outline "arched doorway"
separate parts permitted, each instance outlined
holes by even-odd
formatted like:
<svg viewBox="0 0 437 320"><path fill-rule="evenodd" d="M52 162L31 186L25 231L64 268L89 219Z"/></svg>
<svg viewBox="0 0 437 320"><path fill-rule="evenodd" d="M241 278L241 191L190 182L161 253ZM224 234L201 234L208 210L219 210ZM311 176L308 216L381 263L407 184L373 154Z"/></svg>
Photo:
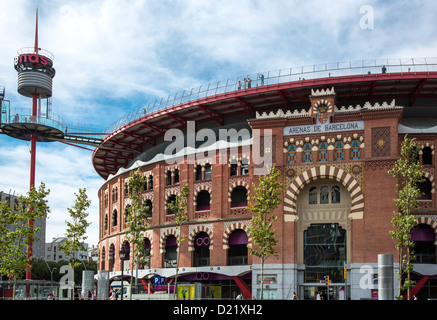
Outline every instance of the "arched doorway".
<svg viewBox="0 0 437 320"><path fill-rule="evenodd" d="M319 179L308 183L300 192L296 204L298 218L297 223L297 263L305 266L299 277L304 280L300 288L300 295L307 299L316 299L320 293L324 299L340 299L344 297L345 282L344 277L344 267L350 258L350 225L351 197L346 187L335 179Z"/></svg>

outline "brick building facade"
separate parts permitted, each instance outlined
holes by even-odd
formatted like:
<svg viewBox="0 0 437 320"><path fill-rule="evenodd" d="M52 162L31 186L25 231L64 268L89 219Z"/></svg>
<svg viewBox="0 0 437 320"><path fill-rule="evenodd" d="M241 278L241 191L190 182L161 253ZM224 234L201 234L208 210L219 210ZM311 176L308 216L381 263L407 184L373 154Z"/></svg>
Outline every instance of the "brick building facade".
<svg viewBox="0 0 437 320"><path fill-rule="evenodd" d="M129 166L108 177L99 191L100 217L99 270L109 270L112 277L119 276L121 265L117 254L122 245L129 247L125 234L125 211L130 201L126 195L126 184L130 172L139 166L149 182L144 186L144 196L151 207L150 228L144 235L145 245L151 252L150 264L139 268L138 277L147 283L155 275L165 276L170 284L175 274L176 245L175 237L187 236L180 249L179 281L188 286L198 284L202 288L197 297L210 298L213 291L219 298L233 298L241 290L248 298L260 296L260 260L247 252L252 243L247 231L251 217L247 204L252 184L259 179L254 173L253 148L259 145L261 156L270 153L272 161L281 171L285 189L280 207L273 212L280 217L275 224L278 241L278 258L268 258L265 266L264 298L291 299L294 291L302 299L314 299L319 291L333 299L369 299L375 297L377 286L374 282L363 284L363 270L373 270L376 278L378 254L393 254L397 265L397 253L389 232L393 215L396 181L387 173L398 157L401 143L405 133L417 138L421 160L426 170L426 182L421 187L424 192L417 215L419 227L415 237L420 240L419 256L428 261L426 265L420 264L415 274L422 287L426 280L428 293L435 292L430 279L437 274L435 240L437 222L435 216L434 178L435 162L434 156L435 134L423 134L415 127L402 124L404 108L393 100L372 103L366 102L352 106L337 106L336 88L312 89L304 108L285 111L281 108L268 111L256 111L254 117L233 127L248 129L252 136L255 130L271 134L271 145L264 145L264 135L257 144L251 139L241 139L237 154L226 148L228 163L220 163L218 151L189 164L187 153L182 164L172 164L158 157L144 161L139 158ZM168 212L166 204L176 195L183 184L188 184L190 191L189 214L190 220L179 232L174 223L174 216ZM329 276L331 286L326 287L325 276ZM252 149L247 153L248 144Z"/></svg>

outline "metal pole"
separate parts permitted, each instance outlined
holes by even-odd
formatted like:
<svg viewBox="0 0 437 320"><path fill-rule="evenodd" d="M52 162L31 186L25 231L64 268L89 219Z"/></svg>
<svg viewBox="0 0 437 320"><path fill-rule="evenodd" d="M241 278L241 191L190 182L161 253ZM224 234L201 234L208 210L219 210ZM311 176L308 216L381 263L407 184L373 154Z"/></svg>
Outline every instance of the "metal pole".
<svg viewBox="0 0 437 320"><path fill-rule="evenodd" d="M35 185L35 174L36 152L36 135L32 133L31 138L31 157L30 180L30 191ZM26 280L31 280L31 271L32 263L30 258L32 257L32 241L29 241L27 252L27 257L29 261L26 268ZM36 118L37 112L37 107L38 97L36 93L33 93L32 98L32 122ZM34 53L38 56L38 8L36 10L36 25L35 30ZM28 223L29 227L33 228L33 221L29 219Z"/></svg>
<svg viewBox="0 0 437 320"><path fill-rule="evenodd" d="M393 286L394 288L393 264L393 254L379 254L378 257L378 300L393 300L394 291Z"/></svg>
<svg viewBox="0 0 437 320"><path fill-rule="evenodd" d="M121 259L121 300L123 300L123 291L124 289L123 284L124 272L123 274L124 270L124 259Z"/></svg>

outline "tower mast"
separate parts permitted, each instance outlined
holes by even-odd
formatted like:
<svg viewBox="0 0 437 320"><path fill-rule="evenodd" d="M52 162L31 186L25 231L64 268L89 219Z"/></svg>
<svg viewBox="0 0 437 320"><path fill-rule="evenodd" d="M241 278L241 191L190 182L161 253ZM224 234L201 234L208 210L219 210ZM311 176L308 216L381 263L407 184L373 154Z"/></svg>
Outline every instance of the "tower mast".
<svg viewBox="0 0 437 320"><path fill-rule="evenodd" d="M36 160L36 137L37 139L35 132L31 136L31 150L30 173L30 190L35 187L35 182ZM26 270L26 280L31 280L31 270L32 264L31 259L32 255L33 243L29 241L27 252L28 264ZM36 122L37 110L38 95L35 90L32 94L32 122ZM37 61L39 61L38 54L39 49L38 48L38 6L36 9L35 41L34 42L34 53L37 57ZM33 219L28 221L29 226L33 228Z"/></svg>

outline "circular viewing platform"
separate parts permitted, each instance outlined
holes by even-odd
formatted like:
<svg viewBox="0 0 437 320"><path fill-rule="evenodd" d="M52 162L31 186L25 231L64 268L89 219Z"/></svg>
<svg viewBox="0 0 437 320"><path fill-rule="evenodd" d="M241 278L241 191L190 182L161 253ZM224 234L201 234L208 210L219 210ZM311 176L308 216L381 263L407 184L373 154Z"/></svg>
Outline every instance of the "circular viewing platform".
<svg viewBox="0 0 437 320"><path fill-rule="evenodd" d="M19 115L17 114L10 117L10 121L2 123L2 132L5 134L15 138L28 141L31 139L31 135L36 135L38 142L47 142L56 141L64 138L65 126L55 120L42 117L27 115Z"/></svg>

